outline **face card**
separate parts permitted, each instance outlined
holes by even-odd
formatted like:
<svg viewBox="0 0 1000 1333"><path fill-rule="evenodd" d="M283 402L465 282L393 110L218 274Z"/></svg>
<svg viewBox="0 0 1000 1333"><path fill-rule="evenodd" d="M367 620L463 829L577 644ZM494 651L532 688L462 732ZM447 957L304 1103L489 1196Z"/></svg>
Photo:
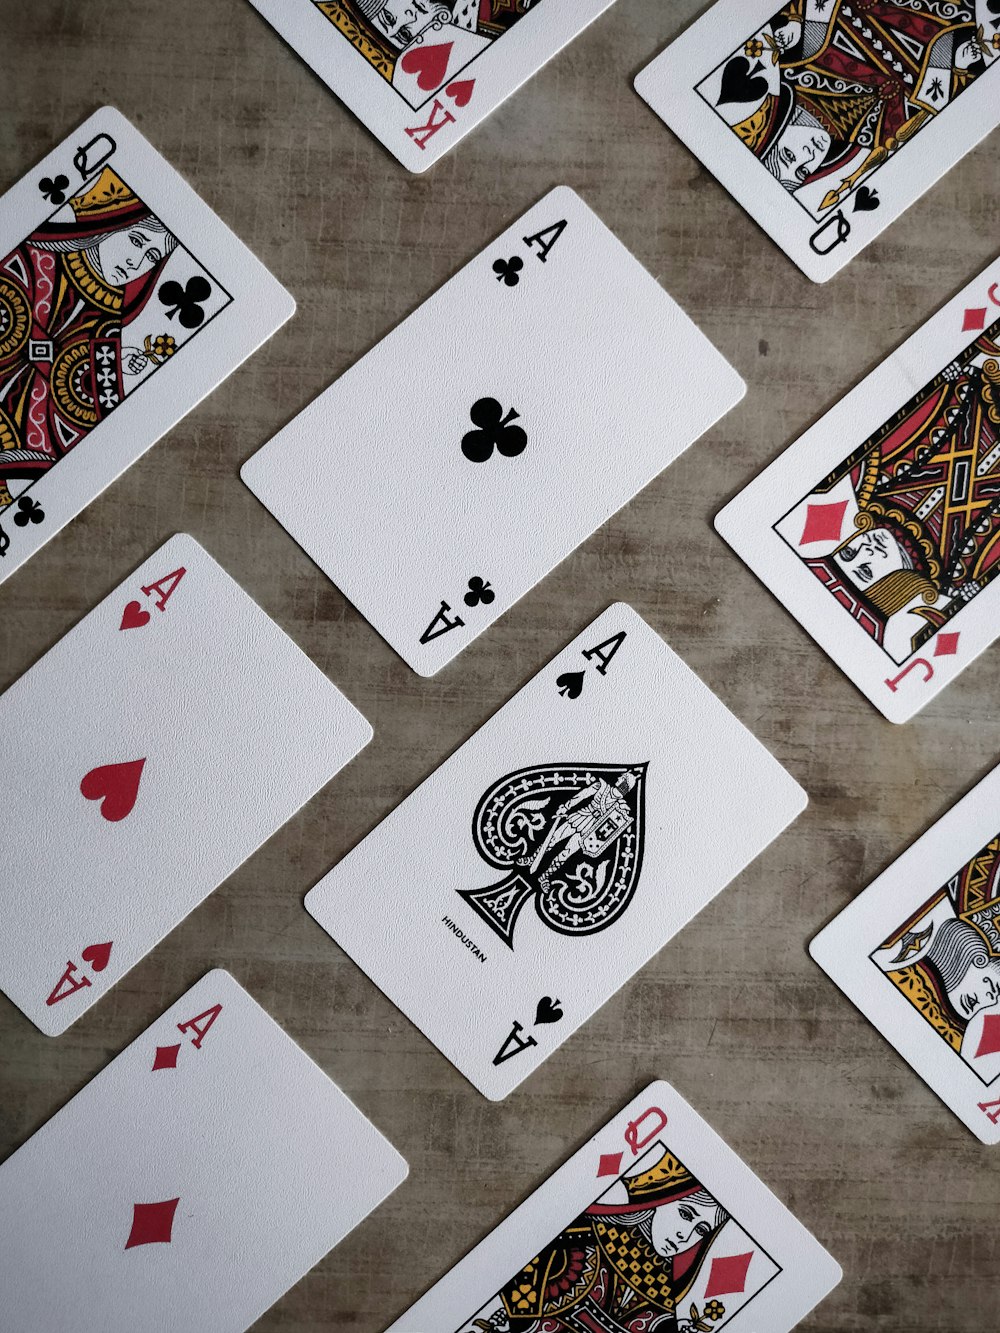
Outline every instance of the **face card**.
<svg viewBox="0 0 1000 1333"><path fill-rule="evenodd" d="M435 674L739 400L746 386L697 328L571 189L554 190L306 409L242 468L247 485L398 653L421 675Z"/></svg>
<svg viewBox="0 0 1000 1333"><path fill-rule="evenodd" d="M954 1113L984 1144L1000 1143L1000 787L1000 771L994 770L863 892L813 940L809 950L813 958Z"/></svg>
<svg viewBox="0 0 1000 1333"><path fill-rule="evenodd" d="M787 1333L840 1282L841 1270L834 1260L668 1083L655 1082L615 1117L387 1331L393 1333L513 1333L520 1329L560 1333L602 1333L627 1329L687 1333Z"/></svg>
<svg viewBox="0 0 1000 1333"><path fill-rule="evenodd" d="M47 812L43 833L7 839L0 881L0 988L47 1036L60 1034L339 771L371 739L371 728L354 707L191 537L173 537L0 697L5 813L10 829L38 828L39 801Z"/></svg>
<svg viewBox="0 0 1000 1333"><path fill-rule="evenodd" d="M0 581L9 576L279 328L295 310L292 298L119 112L105 106L0 199Z"/></svg>
<svg viewBox="0 0 1000 1333"><path fill-rule="evenodd" d="M0 1273L4 1295L4 1328L16 1333L75 1328L81 1322L104 1333L192 1333L241 1333L406 1179L407 1164L378 1131L228 973L215 969L203 978L0 1167Z"/></svg>
<svg viewBox="0 0 1000 1333"><path fill-rule="evenodd" d="M715 519L720 534L889 720L904 723L996 638L1000 624L1000 562L1000 263L994 263L748 486Z"/></svg>
<svg viewBox="0 0 1000 1333"><path fill-rule="evenodd" d="M403 165L413 172L424 172L612 4L613 0L412 0L251 0L260 13Z"/></svg>
<svg viewBox="0 0 1000 1333"><path fill-rule="evenodd" d="M487 1098L502 1100L798 815L807 801L798 785L630 607L618 603L603 614L501 709L307 895L305 907L386 994Z"/></svg>
<svg viewBox="0 0 1000 1333"><path fill-rule="evenodd" d="M1000 123L1000 12L994 0L792 0L779 8L776 0L720 0L637 77L636 90L800 268L817 283L830 278Z"/></svg>

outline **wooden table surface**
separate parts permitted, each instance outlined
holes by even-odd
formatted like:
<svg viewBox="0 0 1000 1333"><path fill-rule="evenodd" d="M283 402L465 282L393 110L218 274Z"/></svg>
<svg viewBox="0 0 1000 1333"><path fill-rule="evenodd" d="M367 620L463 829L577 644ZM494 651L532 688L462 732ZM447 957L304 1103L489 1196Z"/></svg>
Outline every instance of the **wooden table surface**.
<svg viewBox="0 0 1000 1333"><path fill-rule="evenodd" d="M177 0L169 6L6 0L0 18L8 56L0 122L0 188L6 188L100 104L116 104L297 297L297 316L0 589L0 689L10 684L174 531L190 531L365 713L376 730L372 745L61 1038L48 1040L0 995L0 1157L13 1150L208 969L224 965L357 1103L411 1163L408 1182L259 1321L258 1331L378 1333L651 1078L669 1078L844 1266L843 1284L799 1327L816 1332L988 1333L1000 1325L1000 1241L995 1223L999 1161L952 1116L806 956L809 938L998 760L1000 651L989 651L905 728L885 722L713 533L716 510L996 254L1000 138L978 148L827 286L812 285L777 249L633 93L632 77L704 7L703 0L621 0L425 177L406 173L242 0ZM808 811L505 1103L488 1104L380 993L301 908L304 893L586 623L617 598L631 602L795 776L811 796ZM404 665L239 482L242 462L537 198L559 182L573 185L748 380L746 400L445 670L425 681ZM47 836L44 791L35 827L4 829L7 839Z"/></svg>

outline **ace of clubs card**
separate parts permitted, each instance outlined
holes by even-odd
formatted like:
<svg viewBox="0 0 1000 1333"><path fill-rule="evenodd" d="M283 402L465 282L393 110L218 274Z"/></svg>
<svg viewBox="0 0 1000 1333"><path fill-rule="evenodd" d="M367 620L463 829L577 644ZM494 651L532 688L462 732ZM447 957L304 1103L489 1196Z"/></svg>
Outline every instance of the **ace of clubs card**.
<svg viewBox="0 0 1000 1333"><path fill-rule="evenodd" d="M385 639L422 676L440 670L737 402L746 386L714 347L573 191L558 187L459 273L258 452L241 470L248 486Z"/></svg>
<svg viewBox="0 0 1000 1333"><path fill-rule="evenodd" d="M386 1332L399 1333L511 1333L522 1325L552 1333L601 1333L627 1328L697 1333L788 1333L842 1278L837 1263L668 1083L653 1083L557 1171Z"/></svg>
<svg viewBox="0 0 1000 1333"><path fill-rule="evenodd" d="M424 172L615 1L611 0L250 0L265 19L402 164L413 172Z"/></svg>
<svg viewBox="0 0 1000 1333"><path fill-rule="evenodd" d="M810 944L812 957L950 1109L984 1144L1000 1144L1000 771L996 768L837 916Z"/></svg>
<svg viewBox="0 0 1000 1333"><path fill-rule="evenodd" d="M906 722L996 638L1000 624L1000 390L1000 263L993 263L740 493L716 518L716 529L890 722Z"/></svg>
<svg viewBox="0 0 1000 1333"><path fill-rule="evenodd" d="M798 266L814 281L825 282L892 222L1000 122L1000 3L992 0L793 0L781 7L775 0L720 0L637 77L636 90Z"/></svg>
<svg viewBox="0 0 1000 1333"><path fill-rule="evenodd" d="M0 1282L4 1333L54 1333L82 1326L105 1333L241 1333L406 1179L407 1164L367 1119L226 971L209 972L0 1166Z"/></svg>
<svg viewBox="0 0 1000 1333"><path fill-rule="evenodd" d="M802 789L631 608L619 603L600 616L333 869L305 898L308 911L383 991L481 1092L493 1100L503 1099L786 827L806 805Z"/></svg>
<svg viewBox="0 0 1000 1333"><path fill-rule="evenodd" d="M369 724L320 671L191 537L175 535L0 697L0 752L8 839L2 853L0 988L46 1035L59 1035L343 767L372 738Z"/></svg>
<svg viewBox="0 0 1000 1333"><path fill-rule="evenodd" d="M273 334L294 312L294 301L263 266L119 112L107 106L98 111L0 199L0 581L8 577Z"/></svg>

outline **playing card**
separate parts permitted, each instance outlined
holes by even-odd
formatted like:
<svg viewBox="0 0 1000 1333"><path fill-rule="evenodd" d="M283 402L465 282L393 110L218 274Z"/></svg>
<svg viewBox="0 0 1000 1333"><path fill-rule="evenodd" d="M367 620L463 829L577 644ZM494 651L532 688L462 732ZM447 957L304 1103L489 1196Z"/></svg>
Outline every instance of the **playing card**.
<svg viewBox="0 0 1000 1333"><path fill-rule="evenodd" d="M260 13L402 164L415 173L426 170L612 4L614 0L251 0Z"/></svg>
<svg viewBox="0 0 1000 1333"><path fill-rule="evenodd" d="M370 740L372 732L366 720L190 536L173 537L0 697L0 768L6 821L19 835L5 840L0 881L0 987L46 1035L59 1035L273 833Z"/></svg>
<svg viewBox="0 0 1000 1333"><path fill-rule="evenodd" d="M1000 122L1000 7L997 0L794 0L779 9L776 0L720 0L637 77L636 90L801 269L816 282L828 280Z"/></svg>
<svg viewBox="0 0 1000 1333"><path fill-rule="evenodd" d="M0 1279L5 1333L55 1333L81 1326L107 1333L241 1333L406 1179L407 1164L378 1131L227 972L215 969L200 980L0 1167Z"/></svg>
<svg viewBox="0 0 1000 1333"><path fill-rule="evenodd" d="M1000 769L995 769L865 890L813 940L809 950L814 959L957 1116L984 1144L1000 1143Z"/></svg>
<svg viewBox="0 0 1000 1333"><path fill-rule="evenodd" d="M307 894L306 908L377 984L479 1090L495 1101L506 1096L801 812L807 800L798 785L630 607L618 603L602 614Z"/></svg>
<svg viewBox="0 0 1000 1333"><path fill-rule="evenodd" d="M614 1330L670 1329L672 1333L788 1333L842 1278L837 1263L668 1083L656 1081L614 1118L389 1329L388 1333L505 1333L524 1327L552 1333L610 1333Z"/></svg>
<svg viewBox="0 0 1000 1333"><path fill-rule="evenodd" d="M573 191L554 190L298 416L242 468L249 487L400 655L422 676L444 666L740 399L746 387L718 352Z"/></svg>
<svg viewBox="0 0 1000 1333"><path fill-rule="evenodd" d="M717 530L874 704L892 722L905 722L996 638L1000 624L1000 561L1000 262L995 262L771 465L716 516Z"/></svg>
<svg viewBox="0 0 1000 1333"><path fill-rule="evenodd" d="M295 308L293 299L118 111L107 106L96 113L0 199L0 582L77 514L288 319Z"/></svg>

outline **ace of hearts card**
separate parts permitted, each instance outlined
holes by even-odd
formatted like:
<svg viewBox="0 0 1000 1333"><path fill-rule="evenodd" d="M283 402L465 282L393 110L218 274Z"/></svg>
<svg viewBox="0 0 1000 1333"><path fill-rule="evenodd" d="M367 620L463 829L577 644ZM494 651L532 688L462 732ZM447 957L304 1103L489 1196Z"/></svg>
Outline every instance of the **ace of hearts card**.
<svg viewBox="0 0 1000 1333"><path fill-rule="evenodd" d="M241 476L253 492L404 660L422 676L435 674L739 401L746 386L717 350L576 194L563 186L550 193L318 398L245 464Z"/></svg>
<svg viewBox="0 0 1000 1333"><path fill-rule="evenodd" d="M372 728L343 695L190 536L173 537L0 697L0 767L6 825L18 834L7 839L0 855L0 988L48 1036L58 1035L77 1019L368 743Z"/></svg>
<svg viewBox="0 0 1000 1333"><path fill-rule="evenodd" d="M412 172L424 172L614 2L610 0L251 0L258 11L401 163Z"/></svg>
<svg viewBox="0 0 1000 1333"><path fill-rule="evenodd" d="M800 268L817 283L827 280L891 223L1000 122L1000 3L996 0L791 0L780 8L774 0L719 0L636 79L636 90Z"/></svg>
<svg viewBox="0 0 1000 1333"><path fill-rule="evenodd" d="M241 1333L383 1201L407 1177L407 1164L370 1122L227 972L215 969L200 980L0 1166L0 1321L5 1333L57 1333L79 1327L117 1333Z"/></svg>
<svg viewBox="0 0 1000 1333"><path fill-rule="evenodd" d="M718 532L890 722L906 722L996 638L1000 624L1000 472L1000 263L994 262L739 494L715 519Z"/></svg>
<svg viewBox="0 0 1000 1333"><path fill-rule="evenodd" d="M686 1333L787 1333L840 1282L841 1270L828 1253L669 1084L656 1081L631 1102L387 1331L391 1333L542 1333L618 1333L627 1329Z"/></svg>
<svg viewBox="0 0 1000 1333"><path fill-rule="evenodd" d="M984 1144L1000 1144L1000 769L995 769L821 931L809 947L813 958L951 1110Z"/></svg>
<svg viewBox="0 0 1000 1333"><path fill-rule="evenodd" d="M0 199L0 581L6 578L87 505L280 327L295 311L292 297L118 111L104 106Z"/></svg>
<svg viewBox="0 0 1000 1333"><path fill-rule="evenodd" d="M807 799L798 784L630 607L617 603L586 629L331 871L306 897L306 909L382 990L480 1091L495 1101L504 1098L802 812Z"/></svg>

